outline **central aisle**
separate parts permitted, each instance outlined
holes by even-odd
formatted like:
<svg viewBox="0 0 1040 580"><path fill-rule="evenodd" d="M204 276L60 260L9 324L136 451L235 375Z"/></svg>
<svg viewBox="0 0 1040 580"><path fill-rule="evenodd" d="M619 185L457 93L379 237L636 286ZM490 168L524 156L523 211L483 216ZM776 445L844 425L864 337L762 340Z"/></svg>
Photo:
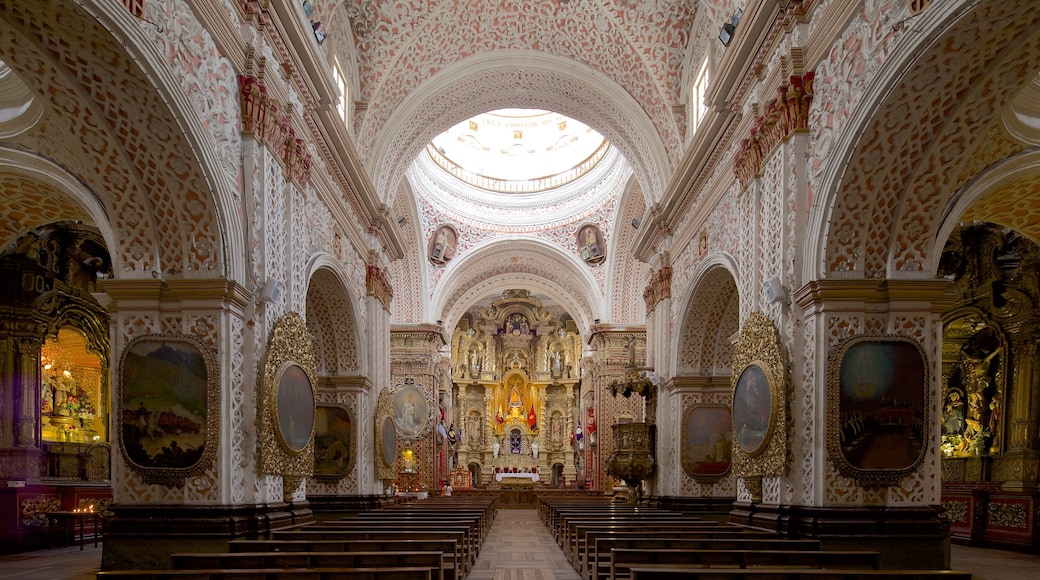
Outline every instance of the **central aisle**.
<svg viewBox="0 0 1040 580"><path fill-rule="evenodd" d="M571 568L562 551L556 543L534 509L499 509L471 573L467 576L467 580L548 580L552 579L579 580L578 574Z"/></svg>

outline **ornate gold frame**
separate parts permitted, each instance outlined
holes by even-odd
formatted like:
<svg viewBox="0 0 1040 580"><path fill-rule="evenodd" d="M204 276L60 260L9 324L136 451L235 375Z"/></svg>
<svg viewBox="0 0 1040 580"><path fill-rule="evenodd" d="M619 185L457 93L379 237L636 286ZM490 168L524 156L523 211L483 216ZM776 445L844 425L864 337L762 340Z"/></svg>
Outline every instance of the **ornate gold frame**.
<svg viewBox="0 0 1040 580"><path fill-rule="evenodd" d="M924 349L918 341L908 336L887 334L889 335L863 335L850 337L838 343L832 348L827 361L827 444L829 458L841 474L867 486L881 486L896 485L900 480L918 469L927 453L930 421L930 397L931 390L928 358ZM921 389L921 449L917 457L908 466L896 469L865 469L852 465L846 456L841 443L841 364L851 348L857 345L871 342L890 342L905 343L913 346L921 361L922 382Z"/></svg>
<svg viewBox="0 0 1040 580"><path fill-rule="evenodd" d="M309 378L313 398L317 401L315 390L316 381L316 360L310 335L302 318L298 313L289 312L278 321L272 330L267 349L261 365L259 407L257 419L260 462L259 467L262 473L283 475L285 485L283 495L289 499L303 477L313 475L314 459L313 422L311 428L311 437L302 449L295 451L285 443L280 431L277 415L277 392L280 380L286 368L297 364Z"/></svg>
<svg viewBox="0 0 1040 580"><path fill-rule="evenodd" d="M396 470L397 436L396 428L393 421L392 398L391 389L387 388L381 391L378 396L375 420L373 427L374 435L373 439L375 450L374 454L376 473L378 478L385 481L392 480L397 477ZM387 457L384 451L384 433L392 434L393 438L394 457Z"/></svg>
<svg viewBox="0 0 1040 580"><path fill-rule="evenodd" d="M115 436L124 459L129 467L140 474L146 483L156 483L170 486L181 485L184 479L201 474L212 467L220 440L220 395L219 366L214 352L198 340L187 335L144 335L136 337L128 343L121 354L116 401L116 415L119 427ZM190 345L200 353L206 367L206 440L202 455L195 464L185 468L141 466L132 460L125 447L123 435L124 400L124 373L128 356L138 344L150 341L164 343L181 343Z"/></svg>
<svg viewBox="0 0 1040 580"><path fill-rule="evenodd" d="M702 474L694 473L694 466L687 461L688 454L687 445L689 438L689 422L690 416L695 410L702 409L721 409L726 411L732 413L731 407L725 405L711 404L692 404L683 413L681 427L680 460L684 473L689 477L699 483L714 483L728 476L732 471L733 465L732 454L728 466L725 472L718 474ZM731 434L732 432L732 418L731 420Z"/></svg>
<svg viewBox="0 0 1040 580"><path fill-rule="evenodd" d="M771 399L770 417L767 431L760 446L752 453L745 452L736 442L738 433L733 432L733 452L731 472L743 478L783 475L787 472L788 460L787 432L788 428L787 406L788 388L788 366L784 357L779 335L773 322L762 312L754 312L745 321L736 345L732 361L734 372L731 377L731 403L735 394L739 378L748 367L757 366L768 380Z"/></svg>

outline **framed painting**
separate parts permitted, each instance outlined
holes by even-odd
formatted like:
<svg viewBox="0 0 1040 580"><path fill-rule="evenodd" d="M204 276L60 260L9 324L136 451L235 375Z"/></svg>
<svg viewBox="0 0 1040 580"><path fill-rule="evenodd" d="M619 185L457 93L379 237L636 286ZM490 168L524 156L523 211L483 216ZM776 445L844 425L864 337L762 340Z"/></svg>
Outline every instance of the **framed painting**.
<svg viewBox="0 0 1040 580"><path fill-rule="evenodd" d="M769 379L762 363L757 361L749 364L743 369L737 380L733 396L732 423L734 441L741 450L752 457L762 452L772 435L775 428L774 411L775 401Z"/></svg>
<svg viewBox="0 0 1040 580"><path fill-rule="evenodd" d="M279 442L291 453L301 453L311 440L315 419L315 403L314 392L310 379L302 367L292 361L283 364L277 380L275 403Z"/></svg>
<svg viewBox="0 0 1040 580"><path fill-rule="evenodd" d="M402 386L394 395L392 405L394 421L398 433L402 439L414 439L423 435L430 423L430 408L425 396L416 386Z"/></svg>
<svg viewBox="0 0 1040 580"><path fill-rule="evenodd" d="M396 462L397 448L397 431L392 417L386 416L382 421L379 432L378 447L383 466L389 468L393 468Z"/></svg>
<svg viewBox="0 0 1040 580"><path fill-rule="evenodd" d="M118 391L120 448L129 465L148 481L173 483L201 473L212 465L218 441L219 395L218 367L213 353L193 337L181 336L149 335L138 337L129 343L123 353L119 368Z"/></svg>
<svg viewBox="0 0 1040 580"><path fill-rule="evenodd" d="M784 475L788 470L787 427L787 404L788 366L778 332L771 318L762 312L752 312L744 322L735 346L732 362L733 373L731 377L732 457L731 470L749 491L762 476ZM761 501L753 490L750 494L752 501Z"/></svg>
<svg viewBox="0 0 1040 580"><path fill-rule="evenodd" d="M691 478L699 482L713 482L725 476L730 470L732 454L732 420L730 408L722 405L693 405L685 411L682 423L682 437L681 454L683 471Z"/></svg>
<svg viewBox="0 0 1040 580"><path fill-rule="evenodd" d="M828 361L828 448L830 457L841 474L865 484L892 485L915 470L924 459L926 427L929 423L928 403L929 375L926 355L918 342L908 336L856 336L839 344L833 349Z"/></svg>
<svg viewBox="0 0 1040 580"><path fill-rule="evenodd" d="M339 480L346 476L353 468L356 455L354 429L355 423L349 410L342 406L334 405L317 405L315 414L314 437L315 459L314 476L320 480Z"/></svg>
<svg viewBox="0 0 1040 580"><path fill-rule="evenodd" d="M313 436L316 402L316 359L310 334L302 317L297 312L287 312L273 327L268 342L268 346L261 363L256 434L259 445L259 472L275 475L281 475L283 479L283 500L290 501L304 478L312 475L315 465Z"/></svg>

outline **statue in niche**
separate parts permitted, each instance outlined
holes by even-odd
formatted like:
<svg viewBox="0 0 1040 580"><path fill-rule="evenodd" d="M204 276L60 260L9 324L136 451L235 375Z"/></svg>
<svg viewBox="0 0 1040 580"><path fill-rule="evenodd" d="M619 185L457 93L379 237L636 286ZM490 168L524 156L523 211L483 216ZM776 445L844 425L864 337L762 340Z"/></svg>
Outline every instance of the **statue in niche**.
<svg viewBox="0 0 1040 580"><path fill-rule="evenodd" d="M479 345L474 345L470 347L468 357L468 365L471 378L479 378L482 368L482 359Z"/></svg>
<svg viewBox="0 0 1040 580"><path fill-rule="evenodd" d="M438 228L435 232L430 242L429 251L429 258L431 262L437 265L441 265L445 264L453 258L457 247L457 235L454 229L449 226L445 225Z"/></svg>
<svg viewBox="0 0 1040 580"><path fill-rule="evenodd" d="M603 244L602 235L597 225L589 224L580 229L578 233L577 243L581 257L588 264L597 264L602 263L605 259L605 255L603 251Z"/></svg>

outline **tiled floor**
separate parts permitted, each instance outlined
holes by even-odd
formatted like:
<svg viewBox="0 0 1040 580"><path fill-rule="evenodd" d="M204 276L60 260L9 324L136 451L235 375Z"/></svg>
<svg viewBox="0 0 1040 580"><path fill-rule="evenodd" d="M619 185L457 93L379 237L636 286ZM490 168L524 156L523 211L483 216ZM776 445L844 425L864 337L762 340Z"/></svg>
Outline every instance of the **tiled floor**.
<svg viewBox="0 0 1040 580"><path fill-rule="evenodd" d="M577 580L578 576L570 566L548 531L539 521L535 510L510 509L500 510L468 580ZM35 580L93 580L100 566L101 549L88 544L83 551L76 547L0 556L0 580L16 579ZM1034 580L1040 578L1040 556L982 548L976 548L954 545L952 549L952 568L972 572L975 580Z"/></svg>

